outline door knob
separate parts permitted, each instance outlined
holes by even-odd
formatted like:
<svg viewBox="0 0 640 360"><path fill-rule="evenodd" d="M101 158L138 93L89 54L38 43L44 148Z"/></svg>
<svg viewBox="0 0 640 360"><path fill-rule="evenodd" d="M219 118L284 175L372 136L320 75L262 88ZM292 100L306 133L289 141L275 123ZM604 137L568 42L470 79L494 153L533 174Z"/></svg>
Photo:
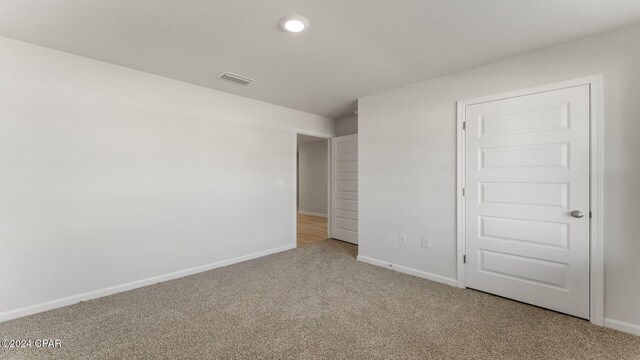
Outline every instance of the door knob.
<svg viewBox="0 0 640 360"><path fill-rule="evenodd" d="M575 210L570 213L571 215L572 216L576 218L580 218L584 217L584 215L581 211L577 210Z"/></svg>

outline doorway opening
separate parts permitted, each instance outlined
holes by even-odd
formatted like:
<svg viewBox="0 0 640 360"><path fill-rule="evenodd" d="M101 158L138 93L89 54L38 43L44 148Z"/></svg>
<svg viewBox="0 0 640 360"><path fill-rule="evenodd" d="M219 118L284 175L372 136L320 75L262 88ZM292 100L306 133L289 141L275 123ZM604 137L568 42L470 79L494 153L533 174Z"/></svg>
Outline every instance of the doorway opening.
<svg viewBox="0 0 640 360"><path fill-rule="evenodd" d="M296 155L296 218L297 222L296 235L296 246L304 246L319 243L329 238L328 226L329 206L329 172L330 150L329 139L325 138L301 134L297 134Z"/></svg>

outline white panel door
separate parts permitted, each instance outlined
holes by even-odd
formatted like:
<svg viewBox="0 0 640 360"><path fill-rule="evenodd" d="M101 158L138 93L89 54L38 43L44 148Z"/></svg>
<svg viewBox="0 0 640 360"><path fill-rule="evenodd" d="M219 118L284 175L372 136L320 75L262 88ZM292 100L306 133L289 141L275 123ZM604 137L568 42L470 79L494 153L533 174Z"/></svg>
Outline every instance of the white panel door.
<svg viewBox="0 0 640 360"><path fill-rule="evenodd" d="M358 156L357 134L332 138L331 142L332 146L332 188L331 234L332 238L341 240L356 244L358 243Z"/></svg>
<svg viewBox="0 0 640 360"><path fill-rule="evenodd" d="M589 318L589 272L590 262L589 215L589 153L590 93L588 85L580 86L466 106L465 157L465 174L466 286L583 318Z"/></svg>

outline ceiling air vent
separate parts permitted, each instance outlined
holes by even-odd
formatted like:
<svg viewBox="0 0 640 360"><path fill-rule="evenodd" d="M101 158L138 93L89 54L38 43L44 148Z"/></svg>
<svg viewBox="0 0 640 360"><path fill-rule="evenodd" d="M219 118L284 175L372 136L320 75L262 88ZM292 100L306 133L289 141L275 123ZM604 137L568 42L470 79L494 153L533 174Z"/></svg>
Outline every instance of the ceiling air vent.
<svg viewBox="0 0 640 360"><path fill-rule="evenodd" d="M237 84L246 86L247 85L251 84L256 81L252 79L232 73L228 72L224 72L218 76L218 78L232 82Z"/></svg>

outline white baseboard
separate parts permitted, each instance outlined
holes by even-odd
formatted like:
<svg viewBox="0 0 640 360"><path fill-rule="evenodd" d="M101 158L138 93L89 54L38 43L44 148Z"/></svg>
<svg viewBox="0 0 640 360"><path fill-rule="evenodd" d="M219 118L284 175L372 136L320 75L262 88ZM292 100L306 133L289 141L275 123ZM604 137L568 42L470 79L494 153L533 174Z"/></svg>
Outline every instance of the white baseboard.
<svg viewBox="0 0 640 360"><path fill-rule="evenodd" d="M92 291L54 300L0 313L0 322L9 320L53 309L71 305L79 302L98 298L170 280L179 278L198 273L269 255L295 248L295 244L291 244L285 246L253 253L246 255L205 265L190 268L166 274L135 281L123 284Z"/></svg>
<svg viewBox="0 0 640 360"><path fill-rule="evenodd" d="M447 277L407 267L368 257L360 255L356 256L359 261L370 264L383 267L403 273L415 276L429 280L446 284L452 286L457 286L457 280L452 278Z"/></svg>
<svg viewBox="0 0 640 360"><path fill-rule="evenodd" d="M610 319L604 319L604 327L613 329L621 331L640 336L640 325L633 324L621 321Z"/></svg>
<svg viewBox="0 0 640 360"><path fill-rule="evenodd" d="M314 216L323 217L327 218L327 214L311 212L306 211L298 210L298 214Z"/></svg>

